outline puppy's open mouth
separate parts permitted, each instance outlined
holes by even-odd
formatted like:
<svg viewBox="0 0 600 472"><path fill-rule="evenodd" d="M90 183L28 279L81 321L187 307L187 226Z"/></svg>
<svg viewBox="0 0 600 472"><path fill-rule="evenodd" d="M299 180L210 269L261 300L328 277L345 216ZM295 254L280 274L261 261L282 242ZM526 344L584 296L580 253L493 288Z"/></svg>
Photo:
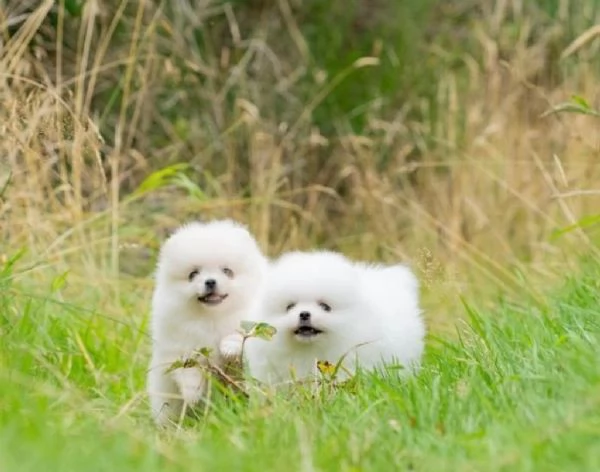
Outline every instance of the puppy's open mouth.
<svg viewBox="0 0 600 472"><path fill-rule="evenodd" d="M198 300L202 303L206 304L207 305L217 305L224 301L228 296L228 294L220 294L212 292L198 297Z"/></svg>
<svg viewBox="0 0 600 472"><path fill-rule="evenodd" d="M304 337L312 337L322 333L323 331L311 326L303 325L305 326L300 326L294 330L294 334L297 336Z"/></svg>

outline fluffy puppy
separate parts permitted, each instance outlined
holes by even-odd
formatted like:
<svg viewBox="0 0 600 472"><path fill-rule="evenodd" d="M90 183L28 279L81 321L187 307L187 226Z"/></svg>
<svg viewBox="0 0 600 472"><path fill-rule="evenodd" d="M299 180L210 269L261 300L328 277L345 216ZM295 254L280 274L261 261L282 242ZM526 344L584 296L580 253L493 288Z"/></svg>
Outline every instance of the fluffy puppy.
<svg viewBox="0 0 600 472"><path fill-rule="evenodd" d="M184 225L166 240L161 249L155 279L155 288L152 300L151 328L153 340L152 356L147 381L147 386L153 415L158 424L165 424L180 417L184 405L195 406L206 394L207 378L200 367L183 367L171 370L170 366L176 361L193 357L200 348L208 348L212 350L210 362L223 367L230 356L235 355L237 346L221 342L225 337L239 328L240 321L247 317L247 313L256 299L267 263L257 243L245 227L230 220L221 220L204 223L196 222Z"/></svg>
<svg viewBox="0 0 600 472"><path fill-rule="evenodd" d="M284 255L273 263L266 276L261 300L253 317L255 321L265 321L278 330L272 340L247 339L245 354L251 375L260 381L272 384L297 379L306 379L317 374L316 364L318 360L335 364L344 356L343 366L351 373L359 366L366 371L386 363L400 363L409 372L418 367L424 346L425 329L419 306L418 281L410 269L402 265L378 266L352 262L340 254L331 252L294 252Z"/></svg>

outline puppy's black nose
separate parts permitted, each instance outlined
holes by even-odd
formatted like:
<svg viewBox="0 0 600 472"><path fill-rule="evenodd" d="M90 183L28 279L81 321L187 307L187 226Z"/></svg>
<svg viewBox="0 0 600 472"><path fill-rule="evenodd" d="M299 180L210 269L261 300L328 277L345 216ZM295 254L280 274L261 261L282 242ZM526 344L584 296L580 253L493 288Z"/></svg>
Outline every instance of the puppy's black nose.
<svg viewBox="0 0 600 472"><path fill-rule="evenodd" d="M307 321L310 319L311 315L309 312L305 311L304 311L299 314L300 321Z"/></svg>
<svg viewBox="0 0 600 472"><path fill-rule="evenodd" d="M213 290L215 289L217 284L215 279L207 279L205 282L205 288L208 290Z"/></svg>

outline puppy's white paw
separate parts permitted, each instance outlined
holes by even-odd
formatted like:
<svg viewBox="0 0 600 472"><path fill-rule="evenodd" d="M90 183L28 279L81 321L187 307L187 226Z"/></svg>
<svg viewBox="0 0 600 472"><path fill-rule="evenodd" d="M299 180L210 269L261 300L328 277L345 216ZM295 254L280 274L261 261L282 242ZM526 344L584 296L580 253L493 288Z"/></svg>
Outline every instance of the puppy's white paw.
<svg viewBox="0 0 600 472"><path fill-rule="evenodd" d="M241 334L237 333L234 333L224 337L220 342L219 349L221 356L228 360L234 360L240 357L242 353L243 338Z"/></svg>
<svg viewBox="0 0 600 472"><path fill-rule="evenodd" d="M184 368L178 369L174 372L176 383L178 384L179 390L183 400L187 405L192 406L198 403L204 395L205 385L205 380L201 372L198 368L192 367L194 368Z"/></svg>
<svg viewBox="0 0 600 472"><path fill-rule="evenodd" d="M199 383L189 383L181 386L181 393L184 403L189 406L193 406L199 403L203 396L203 385Z"/></svg>

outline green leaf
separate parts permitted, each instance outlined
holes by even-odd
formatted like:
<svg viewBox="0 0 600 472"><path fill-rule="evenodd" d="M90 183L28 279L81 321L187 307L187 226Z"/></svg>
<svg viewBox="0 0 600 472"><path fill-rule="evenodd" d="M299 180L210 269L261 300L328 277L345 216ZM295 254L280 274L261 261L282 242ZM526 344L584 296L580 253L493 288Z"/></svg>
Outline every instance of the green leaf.
<svg viewBox="0 0 600 472"><path fill-rule="evenodd" d="M173 178L171 183L179 188L181 188L187 191L189 195L201 201L206 201L209 199L206 195L198 185L189 178L186 174L182 173L177 173Z"/></svg>
<svg viewBox="0 0 600 472"><path fill-rule="evenodd" d="M210 356L213 351L213 349L208 347L203 347L199 349L194 352L206 358L210 357Z"/></svg>
<svg viewBox="0 0 600 472"><path fill-rule="evenodd" d="M582 218L573 224L563 228L553 231L550 238L551 240L555 240L564 235L577 229L581 229L586 228L600 224L600 213L595 215L589 215Z"/></svg>
<svg viewBox="0 0 600 472"><path fill-rule="evenodd" d="M83 5L85 0L65 0L64 3L64 7L67 12L71 15L77 17L81 15L83 9Z"/></svg>
<svg viewBox="0 0 600 472"><path fill-rule="evenodd" d="M152 191L159 189L172 184L183 172L189 169L189 164L185 163L178 163L163 168L156 171L147 176L133 193L136 195L140 195Z"/></svg>
<svg viewBox="0 0 600 472"><path fill-rule="evenodd" d="M385 366L385 370L390 371L399 371L404 370L407 368L403 365L398 363L393 363L395 364L388 364Z"/></svg>
<svg viewBox="0 0 600 472"><path fill-rule="evenodd" d="M183 368L188 368L197 367L199 364L197 360L193 358L187 358L183 360Z"/></svg>
<svg viewBox="0 0 600 472"><path fill-rule="evenodd" d="M65 271L65 272L58 276L53 279L51 285L51 291L54 292L58 291L63 288L66 283L69 271Z"/></svg>
<svg viewBox="0 0 600 472"><path fill-rule="evenodd" d="M177 360L172 363L165 369L165 373L170 373L177 369L186 367L183 360Z"/></svg>
<svg viewBox="0 0 600 472"><path fill-rule="evenodd" d="M5 254L0 254L0 277L8 277L13 274L13 269L16 264L24 255L28 250L25 248L20 248L13 256L7 258Z"/></svg>
<svg viewBox="0 0 600 472"><path fill-rule="evenodd" d="M587 102L583 99L579 97L575 98L574 97L572 102L564 102L557 105L548 111L542 114L542 117L546 117L558 113L575 113L592 116L600 117L600 111L591 108Z"/></svg>
<svg viewBox="0 0 600 472"><path fill-rule="evenodd" d="M587 110L591 110L591 108L588 102L582 97L577 95L573 95L575 96L572 96L572 101L576 104Z"/></svg>
<svg viewBox="0 0 600 472"><path fill-rule="evenodd" d="M240 324L242 329L242 334L246 337L255 337L266 340L270 340L277 332L276 328L272 326L267 323L263 322L242 321Z"/></svg>
<svg viewBox="0 0 600 472"><path fill-rule="evenodd" d="M189 357L184 359L179 359L170 364L165 371L165 373L170 373L177 369L184 368L191 368L200 366L199 361L193 357ZM194 354L198 354L208 356L212 350L209 348L202 348L194 352Z"/></svg>
<svg viewBox="0 0 600 472"><path fill-rule="evenodd" d="M276 328L266 323L262 322L254 326L254 331L253 335L258 338L266 340L270 340L277 332Z"/></svg>

